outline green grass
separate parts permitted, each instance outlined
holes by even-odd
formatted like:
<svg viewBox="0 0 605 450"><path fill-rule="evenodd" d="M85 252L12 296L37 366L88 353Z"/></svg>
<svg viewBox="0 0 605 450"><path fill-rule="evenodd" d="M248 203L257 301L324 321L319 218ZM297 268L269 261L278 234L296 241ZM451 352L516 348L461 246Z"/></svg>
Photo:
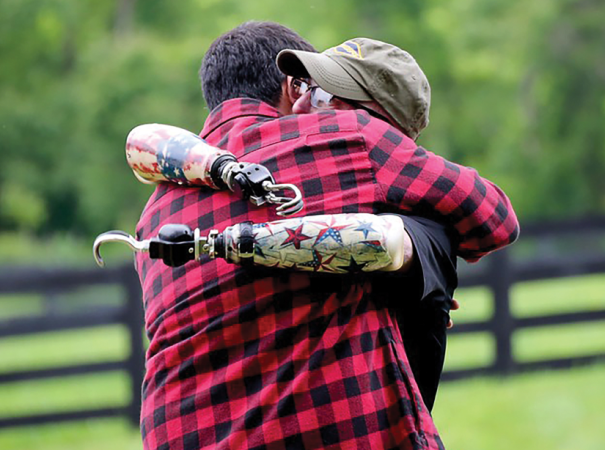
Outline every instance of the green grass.
<svg viewBox="0 0 605 450"><path fill-rule="evenodd" d="M602 321L577 325L563 325L546 327L542 329L527 329L517 332L513 340L513 346L516 358L520 361L526 361L575 356L580 356L601 353L605 353L605 326Z"/></svg>
<svg viewBox="0 0 605 450"><path fill-rule="evenodd" d="M446 383L440 388L435 409L435 420L448 449L489 450L525 448L535 450L581 449L598 450L605 448L605 407L605 365L563 371L526 374L505 378L482 378ZM115 360L126 357L128 350L127 331L118 325L93 329L59 332L0 339L0 373L86 362ZM0 385L0 417L123 405L127 403L130 395L127 376L120 372ZM118 418L0 430L0 450L24 449L39 450L111 449L138 450L142 448L139 432L124 419ZM588 311L605 308L605 275L559 280L524 283L514 288L511 300L513 313L519 317L561 313L576 310ZM513 349L516 357L524 361L605 351L605 322L546 327L519 331L513 336ZM489 365L494 359L494 343L490 333L474 333L469 335L453 335L449 340L446 368L451 369ZM456 323L489 319L493 313L492 300L488 290L481 288L458 290L456 297L462 304L461 310L452 314ZM54 299L54 309L72 311L96 303L115 304L115 298L124 294L114 287L78 290ZM50 304L41 295L0 296L0 320L22 317L43 312Z"/></svg>
<svg viewBox="0 0 605 450"><path fill-rule="evenodd" d="M434 418L447 448L457 450L501 450L520 449L543 450L602 450L605 445L605 412L603 406L605 395L605 365L563 371L531 373L507 378L479 378L457 382L446 383L440 388ZM0 430L0 449L59 450L101 449L124 450L140 450L142 446L138 430L132 427L123 419L103 419L51 425ZM127 395L124 380L116 379L98 380L93 377L63 399L66 405L73 406L73 397L84 398L100 407L107 402L102 401L104 395L111 394L110 400ZM74 380L62 380L61 383L51 383L45 392L38 386L31 393L42 398L52 395L60 404L59 392L74 389ZM1 392L2 404L27 400L22 393L8 398Z"/></svg>
<svg viewBox="0 0 605 450"><path fill-rule="evenodd" d="M494 342L492 336L488 333L470 333L468 334L450 337L448 340L446 355L446 362L445 369L452 370L474 367L484 367L493 363L494 357Z"/></svg>
<svg viewBox="0 0 605 450"><path fill-rule="evenodd" d="M472 288L458 289L455 293L455 298L460 302L460 309L452 313L452 318L455 323L461 323L475 321L484 321L490 319L493 314L493 304L491 296L491 291L485 287L481 286Z"/></svg>
<svg viewBox="0 0 605 450"><path fill-rule="evenodd" d="M62 412L90 408L98 408L118 406L125 406L129 401L131 395L129 391L129 379L127 373L117 372L109 372L109 373L20 382L0 385L0 398L3 406L0 412L0 417L20 417L36 413Z"/></svg>
<svg viewBox="0 0 605 450"><path fill-rule="evenodd" d="M528 317L542 314L597 310L605 308L605 276L596 274L587 276L522 283L517 285L512 289L511 304L512 313L520 317Z"/></svg>
<svg viewBox="0 0 605 450"><path fill-rule="evenodd" d="M520 449L543 450L601 450L605 448L605 411L603 404L605 397L605 364L591 367L562 371L525 374L507 378L481 378L443 384L440 389L434 411L434 419L447 448L457 450L503 450Z"/></svg>
<svg viewBox="0 0 605 450"><path fill-rule="evenodd" d="M0 354L4 356L0 368L0 373L24 370L87 363L99 361L108 361L123 360L129 353L128 333L125 327L118 325L114 326L20 336L0 339Z"/></svg>
<svg viewBox="0 0 605 450"><path fill-rule="evenodd" d="M78 422L1 430L0 431L0 450L15 450L20 449L37 450L142 450L140 433L125 420L121 419L98 419Z"/></svg>

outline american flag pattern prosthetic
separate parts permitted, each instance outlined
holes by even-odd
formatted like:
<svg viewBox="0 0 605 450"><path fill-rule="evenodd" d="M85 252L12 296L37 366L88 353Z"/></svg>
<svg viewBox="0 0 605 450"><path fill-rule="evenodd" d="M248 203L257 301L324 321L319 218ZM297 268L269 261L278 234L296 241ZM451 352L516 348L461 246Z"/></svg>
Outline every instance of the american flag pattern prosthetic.
<svg viewBox="0 0 605 450"><path fill-rule="evenodd" d="M149 450L230 449L280 450L329 448L334 449L440 449L444 447L411 373L397 321L370 275L358 270L362 262L348 260L353 275L341 275L241 267L220 259L196 261L174 269L139 253L136 263L142 282L146 329L149 340L141 417L144 448ZM387 124L361 111L332 111L306 115L281 117L273 107L252 99L232 99L212 111L201 135L207 142L234 154L238 160L265 165L278 180L300 186L306 204L300 215L397 212L430 215L448 223L460 236L456 246L459 254L474 260L515 240L519 226L506 195L471 169L459 166L421 148ZM257 208L229 192L180 187L164 183L158 186L145 208L137 228L137 239L154 237L163 224L184 223L203 234L243 222L263 223L280 219L271 208ZM308 245L307 229L294 227L291 247ZM355 227L372 242L372 226L359 222ZM392 294L399 303L407 301L404 287ZM328 221L321 221L324 227L343 234ZM326 237L321 243L336 243L337 239Z"/></svg>
<svg viewBox="0 0 605 450"><path fill-rule="evenodd" d="M395 230L385 216L375 216L367 214L340 214L328 216L312 216L301 218L295 218L253 225L254 253L253 260L255 264L275 268L286 268L318 272L349 273L355 270L362 270L366 272L381 270L391 265L396 256L392 254L398 251L404 252L402 248L388 248L389 241L393 236ZM223 233L232 251L227 253L226 258L235 263L241 262L238 254L239 226L227 228ZM364 222L371 223L373 228L369 234L366 228L359 230L359 225Z"/></svg>
<svg viewBox="0 0 605 450"><path fill-rule="evenodd" d="M137 177L148 182L159 182L168 181L183 185L204 186L218 189L211 177L211 167L218 157L230 153L211 146L198 136L186 130L174 126L159 124L146 124L135 127L128 135L126 145L126 154L128 163Z"/></svg>

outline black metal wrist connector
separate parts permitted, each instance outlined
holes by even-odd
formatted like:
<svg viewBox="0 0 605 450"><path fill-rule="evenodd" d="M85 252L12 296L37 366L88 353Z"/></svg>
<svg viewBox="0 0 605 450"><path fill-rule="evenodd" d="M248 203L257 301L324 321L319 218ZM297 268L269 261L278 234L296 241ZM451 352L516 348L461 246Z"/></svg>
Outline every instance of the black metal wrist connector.
<svg viewBox="0 0 605 450"><path fill-rule="evenodd" d="M162 226L157 236L146 240L139 241L122 231L112 231L104 233L98 236L93 245L93 255L98 265L104 267L104 262L100 254L101 245L108 242L122 242L136 252L148 252L151 259L160 259L167 265L171 267L181 266L191 261L200 259L200 255L208 255L210 259L221 258L229 262L245 265L253 265L254 257L254 231L252 222L246 221L228 228L221 232L212 229L207 236L201 236L199 229L192 230L189 226L182 224L169 224Z"/></svg>
<svg viewBox="0 0 605 450"><path fill-rule="evenodd" d="M220 156L213 164L211 170L211 177L216 186L220 188L227 187L241 198L250 201L257 206L267 203L278 204L277 215L286 216L299 212L304 206L300 190L294 184L276 184L271 172L264 166L260 164L244 162L238 162L234 155L229 154ZM275 191L285 191L288 190L293 191L294 197L277 196Z"/></svg>
<svg viewBox="0 0 605 450"><path fill-rule="evenodd" d="M162 227L159 232L158 236L149 240L149 254L152 259L161 259L167 265L173 267L177 267L195 259L196 253L195 249L196 243L194 233L188 225L178 224L169 224Z"/></svg>
<svg viewBox="0 0 605 450"><path fill-rule="evenodd" d="M250 201L258 207L267 201L266 197L267 193L264 183L267 182L274 184L275 182L269 170L264 166L258 164L246 163L238 163L232 170L231 178L232 182L229 188L242 198Z"/></svg>

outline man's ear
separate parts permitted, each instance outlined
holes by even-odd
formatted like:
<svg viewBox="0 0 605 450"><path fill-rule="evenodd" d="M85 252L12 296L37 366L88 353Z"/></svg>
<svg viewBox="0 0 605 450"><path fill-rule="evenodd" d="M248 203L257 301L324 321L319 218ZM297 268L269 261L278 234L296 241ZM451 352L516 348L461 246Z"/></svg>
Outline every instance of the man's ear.
<svg viewBox="0 0 605 450"><path fill-rule="evenodd" d="M278 111L283 115L292 115L292 107L296 99L294 96L293 90L291 86L291 81L292 77L287 76L282 83L282 91L278 106L277 107Z"/></svg>
<svg viewBox="0 0 605 450"><path fill-rule="evenodd" d="M299 97L299 95L295 90L292 83L293 77L289 76L286 76L286 81L285 79L286 87L286 94L288 97L288 101L293 105Z"/></svg>

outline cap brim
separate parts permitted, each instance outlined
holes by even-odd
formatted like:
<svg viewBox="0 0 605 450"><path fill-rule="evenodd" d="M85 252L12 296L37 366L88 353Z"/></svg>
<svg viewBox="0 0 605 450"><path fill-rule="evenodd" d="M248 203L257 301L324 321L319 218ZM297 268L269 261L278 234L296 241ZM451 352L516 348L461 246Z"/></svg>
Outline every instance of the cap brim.
<svg viewBox="0 0 605 450"><path fill-rule="evenodd" d="M283 50L278 55L276 61L278 67L284 74L295 77L311 78L325 91L338 97L358 101L368 101L373 99L368 94L345 69L331 58L324 54L293 50Z"/></svg>

